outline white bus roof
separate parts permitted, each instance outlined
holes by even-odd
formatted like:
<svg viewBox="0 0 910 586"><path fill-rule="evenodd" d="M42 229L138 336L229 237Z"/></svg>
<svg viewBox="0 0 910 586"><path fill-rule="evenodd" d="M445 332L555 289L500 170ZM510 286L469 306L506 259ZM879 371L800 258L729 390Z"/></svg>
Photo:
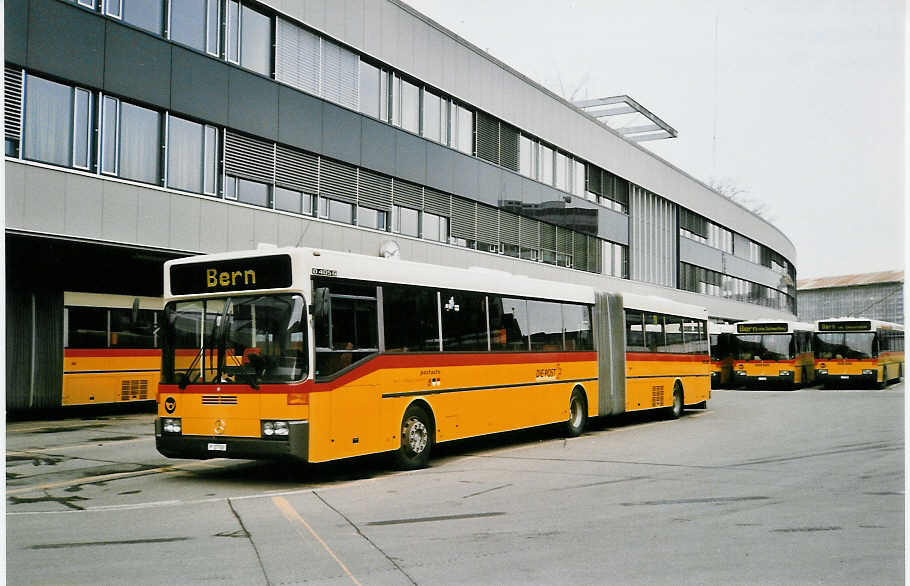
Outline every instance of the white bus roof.
<svg viewBox="0 0 910 586"><path fill-rule="evenodd" d="M847 316L843 317L818 320L816 320L816 327L822 323L855 322L870 322L870 331L880 329L902 331L904 331L904 325L896 323L873 319L860 317L852 317Z"/></svg>
<svg viewBox="0 0 910 586"><path fill-rule="evenodd" d="M159 297L137 296L76 292L64 291L64 306L77 307L127 308L131 308L135 300L139 298L139 308L145 310L161 310L164 304L163 299Z"/></svg>
<svg viewBox="0 0 910 586"><path fill-rule="evenodd" d="M292 285L285 289L258 290L259 293L287 290L306 290L314 269L334 271L333 278L405 284L457 290L496 293L521 297L548 299L578 303L594 304L595 288L571 283L542 280L495 270L475 267L466 269L312 248L270 248L195 256L165 262L164 287L166 299L183 298L187 299L240 293L237 291L206 294L172 295L170 267L180 265L279 255L290 255L293 275ZM706 320L707 312L705 308L656 297L623 293L624 305L632 308Z"/></svg>

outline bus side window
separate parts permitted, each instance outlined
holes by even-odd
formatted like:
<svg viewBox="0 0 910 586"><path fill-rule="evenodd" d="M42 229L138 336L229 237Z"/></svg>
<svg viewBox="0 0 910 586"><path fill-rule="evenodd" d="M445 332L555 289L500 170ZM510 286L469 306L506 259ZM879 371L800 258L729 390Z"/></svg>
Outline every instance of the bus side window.
<svg viewBox="0 0 910 586"><path fill-rule="evenodd" d="M626 335L626 347L627 351L647 351L644 339L644 331L642 321L642 313L638 311L626 309L625 313Z"/></svg>
<svg viewBox="0 0 910 586"><path fill-rule="evenodd" d="M330 283L328 289L328 303L325 303L325 293L314 294L314 316L329 316L326 318L316 320L316 375L321 378L330 376L349 367L354 363L378 352L377 286L368 284L354 284L340 281ZM317 287L313 290L317 292L322 288ZM324 309L328 305L328 310Z"/></svg>
<svg viewBox="0 0 910 586"><path fill-rule="evenodd" d="M544 351L563 351L563 328L561 304L556 302L528 300L528 314L531 351L537 352Z"/></svg>
<svg viewBox="0 0 910 586"><path fill-rule="evenodd" d="M523 299L495 296L489 296L490 310L490 325L492 349L503 351L529 351L527 301ZM495 304L501 309L495 312L492 309Z"/></svg>
<svg viewBox="0 0 910 586"><path fill-rule="evenodd" d="M665 344L663 322L663 317L661 314L646 312L644 316L645 345L648 352L658 353L664 351Z"/></svg>
<svg viewBox="0 0 910 586"><path fill-rule="evenodd" d="M92 348L108 348L108 310L104 308L72 306L67 308L67 324L66 347L87 349Z"/></svg>
<svg viewBox="0 0 910 586"><path fill-rule="evenodd" d="M592 323L590 313L590 307L585 305L566 304L562 304L562 312L565 335L565 346L567 351L588 351L593 350L593 338Z"/></svg>
<svg viewBox="0 0 910 586"><path fill-rule="evenodd" d="M469 292L454 290L441 290L441 308L443 343L443 351L488 351L488 339L486 309L486 297L484 293Z"/></svg>
<svg viewBox="0 0 910 586"><path fill-rule="evenodd" d="M433 289L402 285L382 285L385 352L437 352L439 348L439 336L437 294Z"/></svg>
<svg viewBox="0 0 910 586"><path fill-rule="evenodd" d="M682 353L685 349L683 335L683 329L682 318L674 316L664 315L665 325L665 336L666 338L665 345L662 351L670 353Z"/></svg>

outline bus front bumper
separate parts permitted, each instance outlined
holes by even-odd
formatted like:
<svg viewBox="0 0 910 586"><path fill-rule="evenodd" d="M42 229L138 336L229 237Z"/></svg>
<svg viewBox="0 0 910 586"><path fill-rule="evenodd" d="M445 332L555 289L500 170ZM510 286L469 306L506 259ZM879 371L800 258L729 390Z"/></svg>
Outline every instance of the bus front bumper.
<svg viewBox="0 0 910 586"><path fill-rule="evenodd" d="M846 385L869 385L873 386L879 383L877 372L864 374L829 374L825 371L816 371L816 382L829 386L834 386L839 384Z"/></svg>
<svg viewBox="0 0 910 586"><path fill-rule="evenodd" d="M194 459L228 458L247 459L292 459L300 461L308 461L308 442L309 436L308 421L290 422L287 439L244 437L207 436L172 434L162 432L160 418L156 418L156 448L163 455L171 458Z"/></svg>
<svg viewBox="0 0 910 586"><path fill-rule="evenodd" d="M767 375L750 375L743 371L734 371L734 381L738 384L750 386L769 385L792 385L794 382L794 375L791 370L789 374Z"/></svg>

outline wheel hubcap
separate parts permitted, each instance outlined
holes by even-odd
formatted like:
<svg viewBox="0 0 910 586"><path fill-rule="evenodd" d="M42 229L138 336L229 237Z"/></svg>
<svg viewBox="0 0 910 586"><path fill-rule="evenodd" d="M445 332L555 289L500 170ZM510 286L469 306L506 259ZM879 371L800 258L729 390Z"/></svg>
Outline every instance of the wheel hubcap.
<svg viewBox="0 0 910 586"><path fill-rule="evenodd" d="M403 435L405 439L408 450L416 455L422 453L428 442L428 431L424 423L414 417L408 421L405 427Z"/></svg>
<svg viewBox="0 0 910 586"><path fill-rule="evenodd" d="M573 399L570 405L570 424L574 427L579 427L581 423L582 415L582 408L579 400L577 399Z"/></svg>

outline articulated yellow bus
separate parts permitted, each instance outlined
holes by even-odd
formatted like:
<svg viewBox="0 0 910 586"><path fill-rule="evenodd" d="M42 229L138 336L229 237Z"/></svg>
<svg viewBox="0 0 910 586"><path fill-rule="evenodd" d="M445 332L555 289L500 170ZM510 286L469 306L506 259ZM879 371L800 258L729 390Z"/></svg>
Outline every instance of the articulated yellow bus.
<svg viewBox="0 0 910 586"><path fill-rule="evenodd" d="M583 286L537 280L484 269L461 269L306 248L272 249L171 260L165 266L162 374L156 424L156 446L164 456L184 458L273 458L285 456L312 462L390 451L402 469L424 466L435 443L563 421L570 436L582 433L588 417L612 415L634 410L657 409L677 418L686 405L703 409L710 396L710 370L705 309L655 298L607 293Z"/></svg>
<svg viewBox="0 0 910 586"><path fill-rule="evenodd" d="M736 355L736 326L732 324L723 324L711 322L708 326L711 358L711 388L722 388L731 386L733 382L733 366Z"/></svg>
<svg viewBox="0 0 910 586"><path fill-rule="evenodd" d="M65 406L143 401L155 401L161 367L160 345L156 327L163 304L162 298L71 292L64 292L63 335L63 375L61 404Z"/></svg>
<svg viewBox="0 0 910 586"><path fill-rule="evenodd" d="M898 380L903 376L904 356L904 330L903 325L869 319L847 317L834 319L821 320L816 323L815 350L816 377L826 388L842 384L865 384L884 388L888 382Z"/></svg>
<svg viewBox="0 0 910 586"><path fill-rule="evenodd" d="M814 357L812 347L812 335L815 327L811 324L787 321L744 321L736 324L736 351L734 365L734 381L736 385L757 386L785 386L791 388L813 384L815 373Z"/></svg>

